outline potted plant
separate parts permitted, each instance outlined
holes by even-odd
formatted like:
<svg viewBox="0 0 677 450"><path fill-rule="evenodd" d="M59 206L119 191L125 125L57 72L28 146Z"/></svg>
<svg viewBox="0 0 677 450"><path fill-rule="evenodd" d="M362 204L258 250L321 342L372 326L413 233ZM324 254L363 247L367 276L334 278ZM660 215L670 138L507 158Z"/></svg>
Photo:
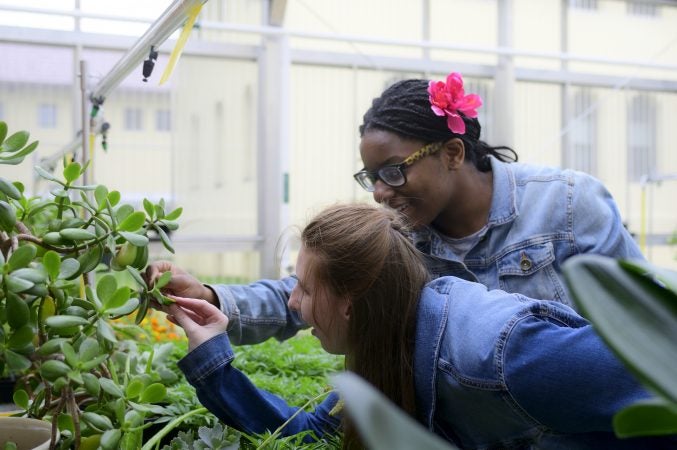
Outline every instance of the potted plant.
<svg viewBox="0 0 677 450"><path fill-rule="evenodd" d="M158 290L167 278L150 290L140 275L148 260L149 233L155 233L169 252L173 250L165 229L176 230L181 208L168 212L164 201L153 203L144 198L142 211L121 201L121 194L102 185L83 185L80 181L88 168L65 158L61 172L54 175L36 165L37 174L53 186L48 197L27 197L22 183L0 178L0 372L15 374L18 378L13 397L23 416L50 422L52 449L58 444L62 448L141 448L143 430L157 421L168 421L166 408L160 404L165 400L167 381L177 375L156 362L154 350L140 351L124 343L116 332L115 319L135 314L137 324L147 312L149 298L166 301ZM9 135L6 123L0 121L0 164L20 164L38 145L37 141L29 144L29 133L23 130ZM131 282L125 282L114 271L125 273Z"/></svg>

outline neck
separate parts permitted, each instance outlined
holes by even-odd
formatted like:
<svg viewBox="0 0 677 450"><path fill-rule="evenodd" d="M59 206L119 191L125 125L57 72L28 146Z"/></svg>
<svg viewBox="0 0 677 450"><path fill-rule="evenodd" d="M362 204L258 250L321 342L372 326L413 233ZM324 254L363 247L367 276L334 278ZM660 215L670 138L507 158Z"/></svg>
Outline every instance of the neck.
<svg viewBox="0 0 677 450"><path fill-rule="evenodd" d="M432 226L438 231L451 238L462 238L477 232L487 224L491 207L493 191L493 171L483 172L478 170L471 164L466 164L466 168L457 172L459 183L456 190L458 194L453 196L449 204L433 222Z"/></svg>

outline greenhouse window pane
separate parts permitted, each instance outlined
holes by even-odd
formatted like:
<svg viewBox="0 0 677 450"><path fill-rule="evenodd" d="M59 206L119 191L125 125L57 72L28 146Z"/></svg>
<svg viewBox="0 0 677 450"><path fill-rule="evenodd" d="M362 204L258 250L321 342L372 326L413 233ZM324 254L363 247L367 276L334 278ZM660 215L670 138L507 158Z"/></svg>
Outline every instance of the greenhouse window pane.
<svg viewBox="0 0 677 450"><path fill-rule="evenodd" d="M38 124L40 128L47 128L51 129L56 128L57 107L53 104L40 104L38 107Z"/></svg>

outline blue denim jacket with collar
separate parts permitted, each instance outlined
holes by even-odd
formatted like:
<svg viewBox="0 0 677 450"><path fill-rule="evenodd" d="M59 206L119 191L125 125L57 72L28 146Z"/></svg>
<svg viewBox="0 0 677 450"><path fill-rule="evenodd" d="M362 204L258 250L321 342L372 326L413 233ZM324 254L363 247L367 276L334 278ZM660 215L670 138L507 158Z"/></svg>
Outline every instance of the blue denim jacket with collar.
<svg viewBox="0 0 677 450"><path fill-rule="evenodd" d="M561 276L561 264L570 257L582 253L594 253L618 259L644 259L638 246L623 225L616 203L603 185L596 179L582 172L518 163L503 163L490 156L493 176L493 196L486 229L479 241L461 262L435 229L427 227L413 234L414 243L427 257L429 269L435 276L453 275L469 280L478 281L489 288L519 293L532 298L554 300L572 306Z"/></svg>
<svg viewBox="0 0 677 450"><path fill-rule="evenodd" d="M675 448L677 442L673 437L618 440L612 433L612 417L617 411L636 401L649 398L649 394L627 371L596 334L588 322L568 307L558 302L533 300L518 294L511 294L498 290L489 291L482 285L451 277L442 277L432 282L423 290L418 310L414 363L418 420L430 430L462 448L474 449L519 448L562 449L648 449ZM280 398L257 388L240 372L231 366L234 355L226 333L205 342L178 363L189 382L196 387L201 402L227 424L251 433L275 430L297 411ZM332 393L314 412L300 412L283 430L284 436L312 429L318 436L337 429L340 418L328 414L338 398Z"/></svg>

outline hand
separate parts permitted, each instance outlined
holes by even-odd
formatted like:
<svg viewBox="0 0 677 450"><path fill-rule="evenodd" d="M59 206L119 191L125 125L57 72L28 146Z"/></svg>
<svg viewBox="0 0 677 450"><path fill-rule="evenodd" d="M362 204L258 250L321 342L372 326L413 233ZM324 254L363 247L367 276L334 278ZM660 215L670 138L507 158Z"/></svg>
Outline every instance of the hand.
<svg viewBox="0 0 677 450"><path fill-rule="evenodd" d="M163 273L168 271L172 273L172 277L168 284L161 289L162 293L169 296L175 296L205 300L214 305L219 305L218 300L213 291L205 286L197 279L182 269L167 261L156 261L148 265L144 277L149 286L152 287L155 282Z"/></svg>
<svg viewBox="0 0 677 450"><path fill-rule="evenodd" d="M168 314L167 319L183 328L189 340L189 351L191 351L206 341L226 331L229 321L228 317L223 314L220 309L204 300L171 296L175 303L167 306L163 306L162 310Z"/></svg>

